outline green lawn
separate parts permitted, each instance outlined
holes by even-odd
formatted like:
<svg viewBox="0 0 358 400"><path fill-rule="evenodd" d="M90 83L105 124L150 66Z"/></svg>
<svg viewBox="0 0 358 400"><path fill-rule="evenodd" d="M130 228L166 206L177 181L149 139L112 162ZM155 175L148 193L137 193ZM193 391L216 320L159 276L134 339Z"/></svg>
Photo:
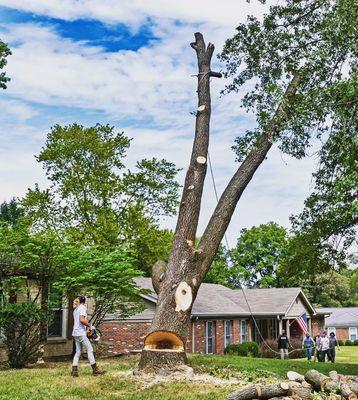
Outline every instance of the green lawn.
<svg viewBox="0 0 358 400"><path fill-rule="evenodd" d="M75 379L69 376L70 363L48 363L42 368L0 371L0 400L81 400L85 399L98 400L113 400L117 399L136 400L188 400L201 399L224 400L228 394L236 389L238 385L221 386L210 382L166 382L157 383L147 378L133 377L130 372L137 362L137 357L119 358L101 360L99 364L109 371L106 375L92 378L89 367L84 360L80 366L80 378ZM284 376L289 369L303 373L308 369L313 367L325 373L333 369L341 373L358 374L358 347L345 347L338 358L340 362L334 365L326 363L309 364L302 360L282 360L259 359L231 356L189 356L190 363L198 373L205 373L223 378L234 377L240 378L243 384L261 381L272 382ZM342 359L352 363L341 363Z"/></svg>
<svg viewBox="0 0 358 400"><path fill-rule="evenodd" d="M336 354L336 359L337 363L350 363L358 365L358 346L341 346L341 351L337 351Z"/></svg>

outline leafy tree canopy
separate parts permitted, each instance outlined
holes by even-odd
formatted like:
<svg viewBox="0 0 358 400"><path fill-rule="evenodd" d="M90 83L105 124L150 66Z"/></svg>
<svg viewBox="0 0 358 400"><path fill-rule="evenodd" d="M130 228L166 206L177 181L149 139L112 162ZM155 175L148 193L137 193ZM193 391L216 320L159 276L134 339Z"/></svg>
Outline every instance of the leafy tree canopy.
<svg viewBox="0 0 358 400"><path fill-rule="evenodd" d="M6 65L7 63L7 59L6 61L7 56L11 55L11 52L7 45L3 42L2 42L0 38L0 70L2 70ZM6 76L6 72L0 72L0 88L2 89L6 89L7 87L7 82L10 81L10 78Z"/></svg>
<svg viewBox="0 0 358 400"><path fill-rule="evenodd" d="M151 159L138 161L135 170L128 170L125 166L125 157L131 141L123 133L116 132L114 128L107 125L98 125L88 128L74 124L66 127L55 126L48 135L46 143L37 159L43 164L46 173L52 184L50 189L42 191L37 187L29 191L23 203L29 215L40 228L46 226L69 233L76 240L89 244L112 245L121 242L131 245L145 232L155 227L160 216L174 214L178 203L178 193L179 185L175 180L177 170L173 164L164 160Z"/></svg>
<svg viewBox="0 0 358 400"><path fill-rule="evenodd" d="M241 283L248 287L261 287L266 288L279 286L279 279L277 275L277 269L285 256L287 241L287 233L285 229L275 223L271 222L267 224L262 224L257 227L253 227L250 229L243 229L235 247L230 253L230 257L232 264L230 271L232 281L237 284Z"/></svg>
<svg viewBox="0 0 358 400"><path fill-rule="evenodd" d="M229 251L222 245L220 245L213 262L205 278L204 283L212 283L219 284L230 287L234 285L234 280L232 275L234 271L230 267Z"/></svg>
<svg viewBox="0 0 358 400"><path fill-rule="evenodd" d="M313 193L307 198L303 212L292 218L293 228L297 235L297 240L301 241L303 246L307 247L310 242L320 253L331 259L331 267L336 269L345 263L349 263L350 248L354 248L357 244L356 239L358 216L358 208L357 195L358 179L356 154L358 154L358 137L354 129L350 128L345 129L341 128L332 133L320 152L320 165L315 175L315 187Z"/></svg>
<svg viewBox="0 0 358 400"><path fill-rule="evenodd" d="M8 202L4 201L0 206L0 221L5 222L10 225L14 225L22 214L23 214L23 211L18 201L14 198L13 198Z"/></svg>
<svg viewBox="0 0 358 400"><path fill-rule="evenodd" d="M271 6L269 13L261 21L251 16L245 24L241 24L236 28L237 32L232 38L227 40L219 58L226 63L226 76L232 80L225 92L238 91L246 83L250 89L243 98L242 105L246 110L254 112L258 123L257 129L249 131L243 136L236 139L235 150L240 161L256 143L257 138L270 122L275 110L282 99L289 80L294 76L298 76L300 81L298 89L289 106L289 117L280 122L279 132L274 139L282 151L298 158L305 156L312 136L321 137L331 126L342 108L351 108L357 99L357 70L358 40L356 19L357 9L357 1L345 0L288 0L282 5ZM354 126L354 121L340 113L346 125Z"/></svg>

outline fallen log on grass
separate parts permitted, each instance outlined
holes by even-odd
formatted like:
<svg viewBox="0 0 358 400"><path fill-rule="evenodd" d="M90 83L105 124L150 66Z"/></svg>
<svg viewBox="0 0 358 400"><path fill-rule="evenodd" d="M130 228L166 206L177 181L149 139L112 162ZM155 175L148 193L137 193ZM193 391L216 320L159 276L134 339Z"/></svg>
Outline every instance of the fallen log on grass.
<svg viewBox="0 0 358 400"><path fill-rule="evenodd" d="M273 398L278 397L290 396L291 390L289 384L285 382L282 382L277 384L263 385L253 385L242 388L237 391L233 393L228 395L228 400L242 400L265 399L269 399Z"/></svg>
<svg viewBox="0 0 358 400"><path fill-rule="evenodd" d="M358 376L356 375L345 375L337 373L337 371L330 371L328 376L334 380L338 380L342 382L344 381L345 382L349 381L358 382Z"/></svg>
<svg viewBox="0 0 358 400"><path fill-rule="evenodd" d="M347 383L342 383L340 387L340 390L341 394L345 399L350 400L357 400L357 392L354 392L351 388Z"/></svg>
<svg viewBox="0 0 358 400"><path fill-rule="evenodd" d="M357 400L358 388L358 383L354 381L350 381L344 377L346 376L332 373L330 375L336 379L338 375L339 380L332 379L332 378L321 373L311 368L304 376L306 381L310 383L316 390L320 391L322 390L329 393L334 392L341 393L344 398L350 400Z"/></svg>
<svg viewBox="0 0 358 400"><path fill-rule="evenodd" d="M305 385L300 384L299 382L291 381L293 382L289 382L289 384L291 391L291 395L294 399L311 400L312 398L312 386L306 382L305 381Z"/></svg>
<svg viewBox="0 0 358 400"><path fill-rule="evenodd" d="M324 391L329 394L329 400L358 400L358 377L338 374L336 371L331 371L328 376L323 374L316 370L310 369L304 376L294 371L288 371L287 376L290 382L282 382L277 384L265 385L253 385L242 388L228 396L228 400L252 400L256 399L271 400L312 400L314 390L318 391Z"/></svg>
<svg viewBox="0 0 358 400"><path fill-rule="evenodd" d="M328 382L334 382L332 379L316 370L312 369L308 371L307 371L305 375L304 376L305 380L313 386L315 390L321 391Z"/></svg>
<svg viewBox="0 0 358 400"><path fill-rule="evenodd" d="M294 371L288 371L287 374L286 374L289 381L303 382L305 380L304 376Z"/></svg>

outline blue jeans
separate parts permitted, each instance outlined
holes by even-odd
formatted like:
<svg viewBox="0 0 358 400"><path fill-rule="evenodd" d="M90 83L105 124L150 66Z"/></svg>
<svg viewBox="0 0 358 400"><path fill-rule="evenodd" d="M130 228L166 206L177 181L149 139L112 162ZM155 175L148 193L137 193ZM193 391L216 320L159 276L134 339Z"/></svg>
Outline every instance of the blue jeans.
<svg viewBox="0 0 358 400"><path fill-rule="evenodd" d="M307 360L310 361L312 357L312 349L313 348L310 347L306 348L306 352Z"/></svg>

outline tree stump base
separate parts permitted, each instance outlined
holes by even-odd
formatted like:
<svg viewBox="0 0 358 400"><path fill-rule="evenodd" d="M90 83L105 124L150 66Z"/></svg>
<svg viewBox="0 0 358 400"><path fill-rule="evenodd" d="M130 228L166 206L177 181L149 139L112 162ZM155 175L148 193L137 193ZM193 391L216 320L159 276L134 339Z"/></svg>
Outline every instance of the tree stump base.
<svg viewBox="0 0 358 400"><path fill-rule="evenodd" d="M183 366L187 365L187 359L185 351L181 350L180 351L169 349L143 349L142 352L138 367L138 369L144 372L155 373L162 371L171 372L175 372Z"/></svg>

